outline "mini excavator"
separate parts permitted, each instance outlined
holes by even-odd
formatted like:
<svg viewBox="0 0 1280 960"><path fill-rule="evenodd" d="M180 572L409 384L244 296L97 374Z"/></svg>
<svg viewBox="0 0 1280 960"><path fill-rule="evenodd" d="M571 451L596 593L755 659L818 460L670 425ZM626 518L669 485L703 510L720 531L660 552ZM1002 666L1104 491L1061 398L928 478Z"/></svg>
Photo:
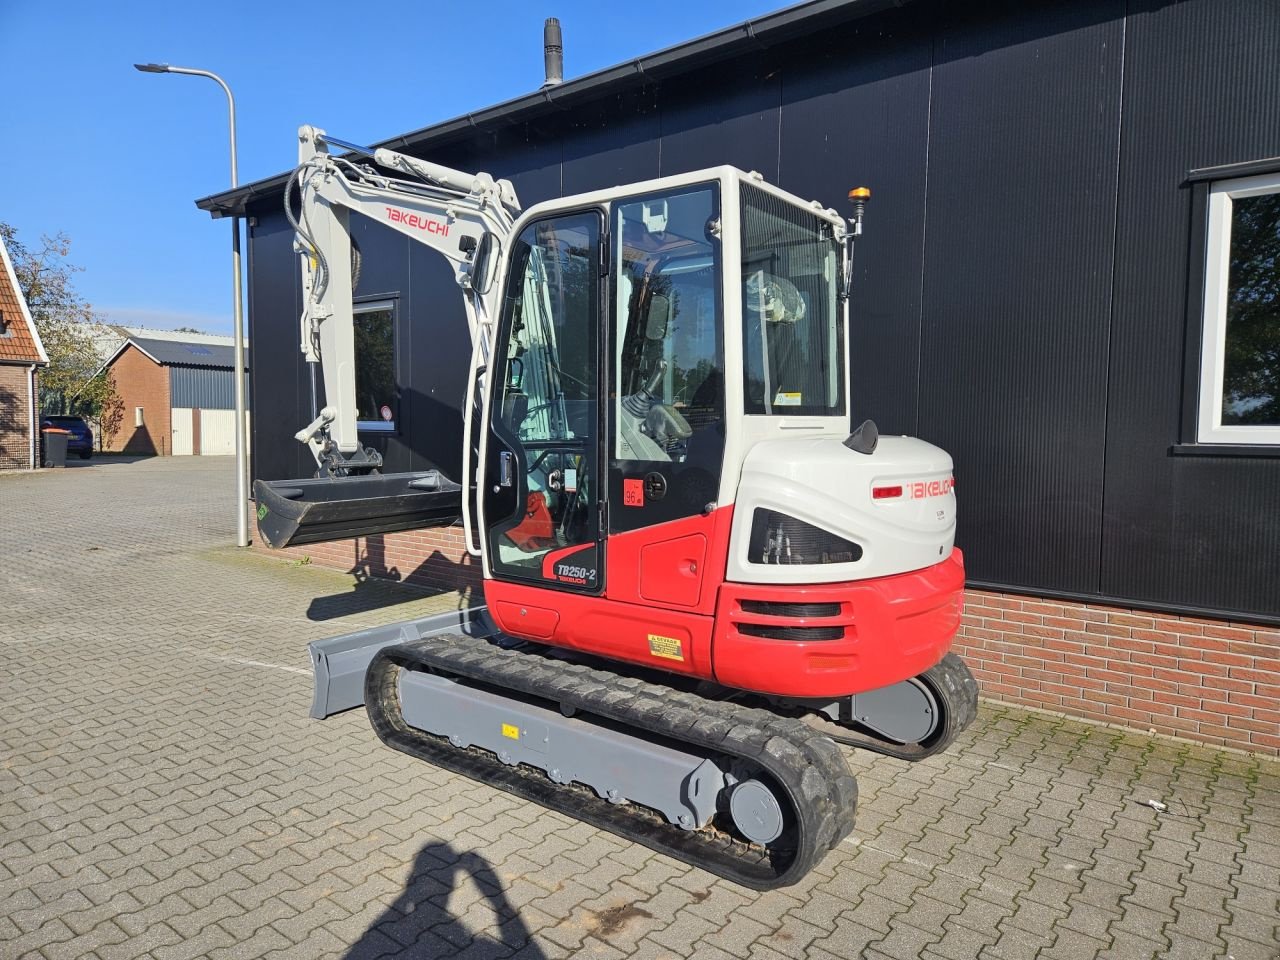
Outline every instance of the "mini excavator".
<svg viewBox="0 0 1280 960"><path fill-rule="evenodd" d="M255 483L260 535L275 547L461 522L467 550L483 568L484 605L313 643L315 718L364 704L378 737L393 748L565 813L754 889L794 884L851 830L858 789L838 743L914 761L946 749L977 714L977 683L950 647L960 619L964 570L955 542L956 503L950 455L918 439L880 434L869 419L850 433L848 305L853 251L869 191L855 189L850 219L732 167L719 167L553 200L522 211L512 184L380 148L369 150L306 126L285 202L302 268L301 350L311 365L313 421L296 435L317 461L314 478ZM472 345L463 416L462 475L384 473L381 456L359 442L359 410L380 404L357 370L353 299L360 261L348 227L355 212L430 248L450 262L465 303Z"/></svg>

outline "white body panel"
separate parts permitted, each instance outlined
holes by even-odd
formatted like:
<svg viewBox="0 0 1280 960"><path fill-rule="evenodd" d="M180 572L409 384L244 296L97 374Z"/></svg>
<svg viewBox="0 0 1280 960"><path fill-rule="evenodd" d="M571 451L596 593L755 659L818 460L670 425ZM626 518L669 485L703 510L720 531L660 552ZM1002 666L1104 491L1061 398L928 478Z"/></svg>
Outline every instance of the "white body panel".
<svg viewBox="0 0 1280 960"><path fill-rule="evenodd" d="M945 451L916 438L883 436L870 456L852 451L833 435L765 440L750 448L742 465L732 528L727 579L737 582L794 584L850 581L898 574L931 566L946 559L954 545L956 511L951 458ZM748 552L755 509L774 510L860 545L862 557L851 563L809 564L767 564L750 562ZM902 485L902 496L873 500L872 488Z"/></svg>

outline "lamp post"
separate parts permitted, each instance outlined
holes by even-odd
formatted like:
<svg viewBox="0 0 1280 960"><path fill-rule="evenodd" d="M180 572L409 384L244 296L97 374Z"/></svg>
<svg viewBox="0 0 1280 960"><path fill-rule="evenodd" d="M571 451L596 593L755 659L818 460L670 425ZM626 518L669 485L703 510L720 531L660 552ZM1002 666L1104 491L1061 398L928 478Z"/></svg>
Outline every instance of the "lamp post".
<svg viewBox="0 0 1280 960"><path fill-rule="evenodd" d="M235 449L237 478L236 487L236 503L237 545L243 547L248 546L248 500L245 425L245 404L243 306L239 217L232 217L232 248L234 293L233 320L234 324ZM213 72L191 68L152 63L134 65L137 70L147 73L167 73L206 77L216 82L226 94L229 113L231 185L234 190L238 185L238 171L236 139L235 101L231 89L223 79Z"/></svg>

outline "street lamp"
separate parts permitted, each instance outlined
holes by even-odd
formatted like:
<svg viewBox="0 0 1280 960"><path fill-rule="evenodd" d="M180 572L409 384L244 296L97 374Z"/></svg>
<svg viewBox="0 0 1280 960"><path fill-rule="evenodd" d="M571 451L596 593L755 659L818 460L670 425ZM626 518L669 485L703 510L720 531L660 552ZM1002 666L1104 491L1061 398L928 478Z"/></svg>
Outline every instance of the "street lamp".
<svg viewBox="0 0 1280 960"><path fill-rule="evenodd" d="M232 235L234 298L234 354L235 376L234 380L236 419L235 426L235 447L237 478L236 497L237 546L248 546L248 502L245 423L243 300L241 270L240 225L238 217L231 217ZM231 183L233 190L238 186L238 169L236 143L235 101L231 90L225 81L215 73L198 69L162 64L134 64L137 70L146 73L169 73L205 77L215 81L227 95L229 114Z"/></svg>

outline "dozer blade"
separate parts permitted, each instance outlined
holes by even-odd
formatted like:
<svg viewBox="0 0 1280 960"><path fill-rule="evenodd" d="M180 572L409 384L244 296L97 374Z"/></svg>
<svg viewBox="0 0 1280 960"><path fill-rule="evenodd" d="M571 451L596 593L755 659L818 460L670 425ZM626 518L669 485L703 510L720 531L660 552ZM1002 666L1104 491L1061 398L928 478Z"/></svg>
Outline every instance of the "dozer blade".
<svg viewBox="0 0 1280 960"><path fill-rule="evenodd" d="M259 534L269 546L276 548L452 524L462 515L462 487L436 470L421 472L337 478L254 482Z"/></svg>
<svg viewBox="0 0 1280 960"><path fill-rule="evenodd" d="M365 676L369 664L381 649L443 634L460 634L483 638L491 637L499 633L482 605L370 628L310 643L308 647L313 666L313 698L310 716L319 720L364 704Z"/></svg>

